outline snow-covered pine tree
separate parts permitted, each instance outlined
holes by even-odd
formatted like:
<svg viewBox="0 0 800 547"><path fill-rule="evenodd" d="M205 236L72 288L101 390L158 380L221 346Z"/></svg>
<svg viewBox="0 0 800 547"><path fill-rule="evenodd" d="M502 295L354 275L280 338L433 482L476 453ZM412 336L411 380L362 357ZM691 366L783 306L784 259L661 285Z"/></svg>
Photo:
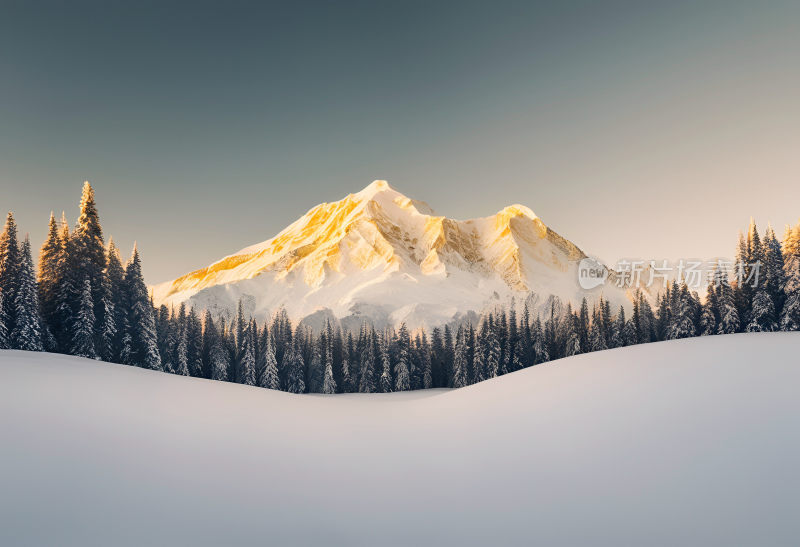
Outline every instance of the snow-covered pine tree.
<svg viewBox="0 0 800 547"><path fill-rule="evenodd" d="M623 329L622 339L623 339L625 345L628 346L633 345L638 343L637 340L636 330L634 324L632 320L627 320Z"/></svg>
<svg viewBox="0 0 800 547"><path fill-rule="evenodd" d="M284 357L287 361L285 367L287 371L287 387L286 391L297 394L305 392L306 387L304 378L305 374L305 370L304 362L300 348L294 343L291 348L286 351Z"/></svg>
<svg viewBox="0 0 800 547"><path fill-rule="evenodd" d="M5 309L3 305L3 294L4 293L0 292L0 349L10 349L10 341L9 334L7 326L7 319L5 313Z"/></svg>
<svg viewBox="0 0 800 547"><path fill-rule="evenodd" d="M258 380L258 385L264 388L276 390L280 389L280 382L278 372L277 362L271 337L268 332L265 338L266 341L263 353L264 357L264 365Z"/></svg>
<svg viewBox="0 0 800 547"><path fill-rule="evenodd" d="M498 364L498 375L503 375L508 373L510 369L510 356L508 344L508 330L506 314L504 309L500 309L497 314L495 329L500 350L500 354ZM467 363L469 363L469 342L466 329L464 342L467 359Z"/></svg>
<svg viewBox="0 0 800 547"><path fill-rule="evenodd" d="M188 357L187 329L185 325L182 325L179 330L178 341L175 353L174 367L174 373L180 375L189 376Z"/></svg>
<svg viewBox="0 0 800 547"><path fill-rule="evenodd" d="M716 288L717 296L716 296L719 308L720 319L717 328L718 334L729 334L739 332L741 323L738 309L735 303L734 289L728 282L727 272L721 268L718 273L718 284Z"/></svg>
<svg viewBox="0 0 800 547"><path fill-rule="evenodd" d="M442 387L448 386L452 377L454 356L454 338L452 330L449 325L446 324L443 333L443 348L442 356L443 360L442 364L443 382Z"/></svg>
<svg viewBox="0 0 800 547"><path fill-rule="evenodd" d="M88 275L92 289L92 299L96 321L95 326L95 347L99 350L104 341L98 340L103 334L102 330L108 326L104 316L106 310L107 286L104 281L105 272L107 263L105 246L94 195L94 191L87 180L83 185L80 206L80 214L72 234L72 256L71 264L76 281L79 286L83 279Z"/></svg>
<svg viewBox="0 0 800 547"><path fill-rule="evenodd" d="M323 333L317 340L310 339L309 342L311 347L310 358L308 362L308 373L306 381L307 390L311 393L321 393L323 388L325 371L325 365L324 360L326 341Z"/></svg>
<svg viewBox="0 0 800 547"><path fill-rule="evenodd" d="M19 273L20 263L19 248L16 223L12 212L8 212L5 226L0 238L0 291L3 295L4 315L8 332L12 333L16 326L16 294L19 283Z"/></svg>
<svg viewBox="0 0 800 547"><path fill-rule="evenodd" d="M236 382L247 385L256 385L255 368L255 359L253 343L253 336L251 331L248 327L244 326L240 334L242 342L240 348L239 366L238 371L240 375Z"/></svg>
<svg viewBox="0 0 800 547"><path fill-rule="evenodd" d="M140 257L135 244L132 255L126 267L124 282L126 291L126 298L129 304L128 311L128 325L131 341L131 361L137 366L153 370L163 370L159 354L154 312L142 275Z"/></svg>
<svg viewBox="0 0 800 547"><path fill-rule="evenodd" d="M387 393L392 392L393 384L391 370L391 365L387 340L388 335L385 331L379 338L378 346L379 358L381 373L379 380L379 391L382 393Z"/></svg>
<svg viewBox="0 0 800 547"><path fill-rule="evenodd" d="M444 368L445 353L442 329L438 327L432 329L431 352L431 365L432 387L446 387L446 378Z"/></svg>
<svg viewBox="0 0 800 547"><path fill-rule="evenodd" d="M772 300L763 286L756 290L751 306L750 319L746 327L746 332L772 332L777 330L777 324L775 318L775 308Z"/></svg>
<svg viewBox="0 0 800 547"><path fill-rule="evenodd" d="M533 365L549 361L550 357L547 346L545 342L540 316L538 314L532 330L532 338L533 342L532 346L534 357Z"/></svg>
<svg viewBox="0 0 800 547"><path fill-rule="evenodd" d="M336 393L337 385L333 373L333 355L330 346L327 346L324 358L324 378L323 382L322 393L327 394L332 394Z"/></svg>
<svg viewBox="0 0 800 547"><path fill-rule="evenodd" d="M579 339L579 346L582 352L589 347L588 338L589 340L589 330L590 320L588 303L585 296L582 300L578 318L579 318L577 332Z"/></svg>
<svg viewBox="0 0 800 547"><path fill-rule="evenodd" d="M486 345L488 333L487 321L482 321L476 336L475 345L473 353L473 360L472 369L469 374L468 383L473 384L485 380L488 370L486 362L487 354L487 347Z"/></svg>
<svg viewBox="0 0 800 547"><path fill-rule="evenodd" d="M485 343L485 362L484 371L482 375L482 379L490 379L498 376L499 370L501 350L493 322L491 314L489 314Z"/></svg>
<svg viewBox="0 0 800 547"><path fill-rule="evenodd" d="M94 329L95 319L92 298L91 282L89 276L87 275L82 285L81 296L71 331L73 335L71 354L92 359L97 359L94 343Z"/></svg>
<svg viewBox="0 0 800 547"><path fill-rule="evenodd" d="M198 377L210 378L210 358L207 362L209 366L205 368L204 355L203 325L196 311L191 307L186 317L187 367L188 365L189 376Z"/></svg>
<svg viewBox="0 0 800 547"><path fill-rule="evenodd" d="M375 368L375 359L374 336L368 334L364 334L362 328L362 335L363 341L359 344L361 359L361 370L359 388L359 393L372 393L376 392Z"/></svg>
<svg viewBox="0 0 800 547"><path fill-rule="evenodd" d="M405 323L402 323L398 332L397 351L397 359L394 366L394 391L407 391L411 389L410 376L410 336Z"/></svg>
<svg viewBox="0 0 800 547"><path fill-rule="evenodd" d="M525 367L532 365L534 361L533 348L533 341L531 324L530 319L530 312L527 298L524 303L521 321L520 333L522 344L522 362Z"/></svg>
<svg viewBox="0 0 800 547"><path fill-rule="evenodd" d="M423 331L420 337L421 365L422 372L421 373L421 389L427 389L431 388L433 384L432 375L432 356L431 358L432 351L430 346L429 346L425 332Z"/></svg>
<svg viewBox="0 0 800 547"><path fill-rule="evenodd" d="M106 274L101 277L102 289L99 304L95 307L101 310L96 327L97 353L99 358L104 361L113 362L115 358L115 342L117 335L116 314L111 284Z"/></svg>
<svg viewBox="0 0 800 547"><path fill-rule="evenodd" d="M591 323L589 334L589 351L593 352L607 349L604 337L602 333L600 324L602 321L602 317L600 313L596 311L593 316Z"/></svg>
<svg viewBox="0 0 800 547"><path fill-rule="evenodd" d="M51 212L48 228L48 235L40 250L39 261L38 297L45 328L55 337L55 331L56 311L58 307L58 286L61 275L59 267L63 250L59 233L59 228L53 213ZM49 349L55 351L55 347Z"/></svg>
<svg viewBox="0 0 800 547"><path fill-rule="evenodd" d="M214 330L209 332L210 351L209 355L210 365L210 376L212 380L224 381L228 381L229 377L228 372L230 364L230 355L225 345L222 334L218 332L212 323L206 326L207 330L210 327Z"/></svg>
<svg viewBox="0 0 800 547"><path fill-rule="evenodd" d="M80 299L83 279L77 278L72 262L73 252L73 243L68 224L64 213L62 212L59 235L61 243L62 251L58 265L60 275L57 288L57 307L53 329L53 333L59 352L70 354L73 343L73 335L72 328Z"/></svg>
<svg viewBox="0 0 800 547"><path fill-rule="evenodd" d="M110 354L112 362L124 363L122 357L123 341L126 335L130 336L127 326L128 303L126 297L126 291L124 279L125 273L119 250L114 242L113 238L110 238L107 252L105 277L113 311L115 333L111 340Z"/></svg>
<svg viewBox="0 0 800 547"><path fill-rule="evenodd" d="M657 296L657 307L655 329L656 339L660 341L668 338L672 321L673 313L671 307L671 303L674 293L670 288L668 282L665 290Z"/></svg>
<svg viewBox="0 0 800 547"><path fill-rule="evenodd" d="M783 246L784 258L784 269L786 282L784 288L784 306L781 314L780 323L781 331L795 331L800 330L800 222L794 227L786 227Z"/></svg>
<svg viewBox="0 0 800 547"><path fill-rule="evenodd" d="M764 274L764 288L772 300L775 308L775 317L779 318L784 307L786 278L785 269L785 263L782 249L780 244L771 225L768 225L763 242Z"/></svg>
<svg viewBox="0 0 800 547"><path fill-rule="evenodd" d="M17 269L18 275L15 303L16 322L11 333L11 346L15 349L31 351L44 351L42 322L40 316L37 287L29 238L26 236L19 253L21 261Z"/></svg>
<svg viewBox="0 0 800 547"><path fill-rule="evenodd" d="M467 386L467 375L466 370L468 365L466 356L467 350L467 346L463 327L458 328L455 343L453 366L453 376L451 384L452 388L459 388ZM499 359L499 351L498 353L498 361Z"/></svg>
<svg viewBox="0 0 800 547"><path fill-rule="evenodd" d="M567 321L568 326L567 329L564 352L565 356L573 356L581 353L580 340L572 321Z"/></svg>
<svg viewBox="0 0 800 547"><path fill-rule="evenodd" d="M173 327L169 309L163 303L155 313L156 327L159 354L163 370L169 373L173 373L173 359L177 342L177 333Z"/></svg>
<svg viewBox="0 0 800 547"><path fill-rule="evenodd" d="M624 308L621 304L619 311L615 320L612 338L613 347L623 347L628 345L628 341L625 332L625 328L627 323Z"/></svg>
<svg viewBox="0 0 800 547"><path fill-rule="evenodd" d="M685 283L679 288L674 288L673 293L675 309L672 314L672 320L667 332L667 339L677 339L691 337L695 336L695 325L693 319L694 312L692 298Z"/></svg>
<svg viewBox="0 0 800 547"><path fill-rule="evenodd" d="M711 301L712 296L715 300L715 291L710 287L707 295L705 304L703 306L700 321L700 335L703 336L713 335L717 333L717 321L713 309L714 305Z"/></svg>

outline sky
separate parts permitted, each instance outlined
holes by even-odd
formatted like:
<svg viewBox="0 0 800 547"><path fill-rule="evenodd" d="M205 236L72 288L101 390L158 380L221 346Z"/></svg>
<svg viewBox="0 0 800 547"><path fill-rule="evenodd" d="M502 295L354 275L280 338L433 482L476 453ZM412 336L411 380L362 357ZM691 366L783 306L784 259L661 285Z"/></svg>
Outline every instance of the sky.
<svg viewBox="0 0 800 547"><path fill-rule="evenodd" d="M649 259L732 257L737 233L753 215L761 228L769 221L779 228L800 218L800 5L796 2L387 2L5 2L0 19L0 209L11 209L36 248L43 242L51 209L75 222L82 181L92 181L105 233L127 251L137 240L149 284L168 280L270 237L318 203L338 200L380 178L410 197L428 202L439 214L461 219L487 216L514 202L529 206L546 224L591 254L612 263L622 256Z"/></svg>

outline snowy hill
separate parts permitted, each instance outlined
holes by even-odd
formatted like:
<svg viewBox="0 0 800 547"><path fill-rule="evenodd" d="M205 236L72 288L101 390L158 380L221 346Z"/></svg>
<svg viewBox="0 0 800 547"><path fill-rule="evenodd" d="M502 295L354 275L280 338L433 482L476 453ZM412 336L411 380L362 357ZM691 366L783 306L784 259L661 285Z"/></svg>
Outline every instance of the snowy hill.
<svg viewBox="0 0 800 547"><path fill-rule="evenodd" d="M548 228L529 208L514 204L489 217L463 221L437 216L427 204L407 198L383 181L375 181L366 188L339 201L318 205L270 240L245 248L205 268L152 288L156 305L188 302L201 309L232 310L242 296L251 313L262 316L283 306L295 320L320 312L340 318L355 317L357 325L366 316L379 327L404 321L413 327L438 325L468 311L480 312L493 303L505 302L513 296L525 299L533 290L542 305L551 294L575 302L585 296L577 281L577 263L586 256L580 249ZM605 295L616 307L627 299L616 287L605 287ZM592 300L600 297L602 287L589 293Z"/></svg>
<svg viewBox="0 0 800 547"><path fill-rule="evenodd" d="M689 339L594 353L545 364L456 391L417 392L385 395L300 396L55 355L0 351L0 488L0 544L5 545L467 545L792 545L800 534L797 493L800 489L800 365L800 333L777 333Z"/></svg>

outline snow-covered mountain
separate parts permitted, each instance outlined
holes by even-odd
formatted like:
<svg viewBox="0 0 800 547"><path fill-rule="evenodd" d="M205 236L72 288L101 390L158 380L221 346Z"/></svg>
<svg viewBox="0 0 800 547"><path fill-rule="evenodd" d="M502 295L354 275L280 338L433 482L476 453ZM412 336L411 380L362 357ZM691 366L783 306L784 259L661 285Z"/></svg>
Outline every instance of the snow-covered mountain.
<svg viewBox="0 0 800 547"><path fill-rule="evenodd" d="M293 319L332 316L357 323L367 317L378 326L404 321L413 327L439 325L467 312L480 312L490 305L528 297L541 306L552 294L566 301L578 302L585 294L577 282L577 263L586 256L579 248L547 227L527 206L511 205L489 217L460 221L437 215L426 203L410 199L380 180L339 201L317 205L275 237L245 248L207 267L153 287L154 303L172 305L184 302L201 309L230 312L242 297L249 312L262 316L284 306ZM623 292L607 285L591 292L592 300L604 293L616 305L626 300Z"/></svg>

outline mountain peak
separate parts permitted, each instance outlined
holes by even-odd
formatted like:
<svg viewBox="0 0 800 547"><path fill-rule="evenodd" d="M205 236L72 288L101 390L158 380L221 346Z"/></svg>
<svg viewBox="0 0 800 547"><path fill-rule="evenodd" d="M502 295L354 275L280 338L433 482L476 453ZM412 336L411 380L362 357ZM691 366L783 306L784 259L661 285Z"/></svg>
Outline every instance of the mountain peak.
<svg viewBox="0 0 800 547"><path fill-rule="evenodd" d="M524 216L533 219L537 219L538 217L531 209L526 206L517 203L505 207L505 208L498 212L498 215L511 217L520 216Z"/></svg>
<svg viewBox="0 0 800 547"><path fill-rule="evenodd" d="M396 192L393 188L392 189L386 180L374 180L374 181L364 188L364 189L357 193L357 195L363 198L371 199L376 195L383 192Z"/></svg>

